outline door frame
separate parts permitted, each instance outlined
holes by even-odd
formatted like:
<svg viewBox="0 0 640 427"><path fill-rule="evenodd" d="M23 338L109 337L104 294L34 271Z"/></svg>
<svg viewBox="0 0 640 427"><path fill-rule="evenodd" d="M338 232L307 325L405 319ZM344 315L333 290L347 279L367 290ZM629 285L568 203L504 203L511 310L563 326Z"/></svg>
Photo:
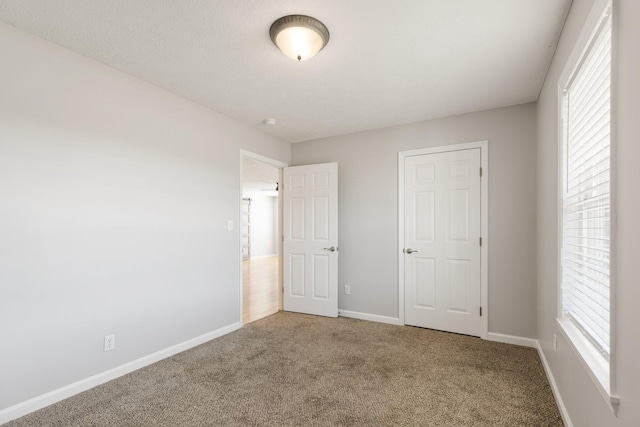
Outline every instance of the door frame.
<svg viewBox="0 0 640 427"><path fill-rule="evenodd" d="M480 193L481 203L480 209L481 221L480 227L482 239L480 267L481 304L482 310L480 337L486 340L488 336L488 319L490 310L488 304L488 250L489 246L488 213L488 179L489 175L488 162L488 140L479 141L403 151L398 152L398 277L398 290L399 320L401 324L405 325L405 288L404 259L403 248L405 247L404 228L405 207L404 209L405 196L404 192L405 186L405 159L408 157L480 148L480 161L482 172Z"/></svg>
<svg viewBox="0 0 640 427"><path fill-rule="evenodd" d="M243 162L246 157L271 165L279 169L278 178L280 183L282 183L282 169L290 165L283 162L252 152L240 149L240 166L239 170L240 176L240 195L238 203L238 215L236 220L238 233L239 249L238 255L240 260L239 265L239 319L240 327L244 326L243 315L244 306L243 301L244 284L243 279L242 237L241 228L242 215L243 169ZM279 261L278 264L278 282L279 289L283 289L282 275L283 271L282 259L283 255L282 241L281 237L278 252ZM282 235L283 206L282 203L283 200L279 192L278 197L278 233ZM282 311L283 301L282 292L278 292L278 309Z"/></svg>

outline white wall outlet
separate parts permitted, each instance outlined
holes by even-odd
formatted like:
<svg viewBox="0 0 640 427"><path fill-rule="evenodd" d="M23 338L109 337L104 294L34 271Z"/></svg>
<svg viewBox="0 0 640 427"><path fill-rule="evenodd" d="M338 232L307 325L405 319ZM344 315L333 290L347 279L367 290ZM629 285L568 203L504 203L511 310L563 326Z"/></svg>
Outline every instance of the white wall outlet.
<svg viewBox="0 0 640 427"><path fill-rule="evenodd" d="M229 231L233 231L233 222L232 220L228 220L228 229Z"/></svg>
<svg viewBox="0 0 640 427"><path fill-rule="evenodd" d="M350 295L350 287L349 285L345 285L344 288L344 292L346 295Z"/></svg>
<svg viewBox="0 0 640 427"><path fill-rule="evenodd" d="M554 351L557 352L557 335L555 334L552 336L554 337L554 341L553 343L554 347Z"/></svg>
<svg viewBox="0 0 640 427"><path fill-rule="evenodd" d="M110 351L115 349L115 336L116 335L112 334L104 337L104 350L105 352Z"/></svg>

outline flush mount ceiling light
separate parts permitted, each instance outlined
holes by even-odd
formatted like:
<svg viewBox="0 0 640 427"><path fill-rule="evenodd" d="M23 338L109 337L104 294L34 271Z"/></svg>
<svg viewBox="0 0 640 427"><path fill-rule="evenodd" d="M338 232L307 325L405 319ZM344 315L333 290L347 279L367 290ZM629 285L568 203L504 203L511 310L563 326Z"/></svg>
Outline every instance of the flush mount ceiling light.
<svg viewBox="0 0 640 427"><path fill-rule="evenodd" d="M278 19L272 25L270 29L270 37L274 44L287 56L295 60L301 61L309 59L314 56L325 47L329 40L329 31L323 23L314 18L303 15L289 15Z"/></svg>

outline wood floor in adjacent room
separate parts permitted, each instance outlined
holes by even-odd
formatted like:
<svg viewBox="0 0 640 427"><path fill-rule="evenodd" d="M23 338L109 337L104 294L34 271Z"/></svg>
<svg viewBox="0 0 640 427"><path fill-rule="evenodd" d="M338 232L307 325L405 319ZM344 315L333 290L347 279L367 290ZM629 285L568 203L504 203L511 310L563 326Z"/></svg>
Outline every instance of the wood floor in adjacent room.
<svg viewBox="0 0 640 427"><path fill-rule="evenodd" d="M279 257L273 256L243 260L243 323L247 324L277 312L279 305Z"/></svg>

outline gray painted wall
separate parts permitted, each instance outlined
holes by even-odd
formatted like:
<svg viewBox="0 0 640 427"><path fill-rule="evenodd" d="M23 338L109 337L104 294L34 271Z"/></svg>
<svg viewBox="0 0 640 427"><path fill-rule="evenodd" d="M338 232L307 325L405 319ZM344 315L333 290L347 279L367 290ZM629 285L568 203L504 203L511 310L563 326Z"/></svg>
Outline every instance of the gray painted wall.
<svg viewBox="0 0 640 427"><path fill-rule="evenodd" d="M640 123L638 116L640 108L640 52L638 45L640 38L640 3L636 0L614 0L614 45L618 48L617 69L613 77L618 86L613 105L615 110L614 121L618 134L615 146L614 160L617 164L615 175L617 182L617 227L613 269L615 300L614 320L617 343L613 350L618 353L614 357L617 368L616 378L621 401L618 417L613 414L579 359L562 336L555 323L557 302L557 224L557 83L594 2L590 0L574 0L555 56L538 103L538 148L537 152L538 174L538 338L571 420L574 426L640 426L640 371L637 358L640 353L640 312L638 308L640 293L638 270L640 231L640 168L638 164L640 157ZM558 335L558 352L553 351L553 334Z"/></svg>
<svg viewBox="0 0 640 427"><path fill-rule="evenodd" d="M141 81L0 23L0 94L0 410L179 343L239 322L239 284L240 148L289 163L290 145ZM102 349L104 335L116 333L116 350L106 353ZM236 223L235 231L226 230L229 219Z"/></svg>
<svg viewBox="0 0 640 427"><path fill-rule="evenodd" d="M292 161L294 165L328 162L339 162L339 243L340 251L339 286L339 309L398 318L398 276L397 159L399 151L482 140L489 142L489 331L523 337L536 338L536 271L535 164L536 118L535 103L474 113L401 126L301 143L292 144ZM351 295L344 295L344 285L351 285Z"/></svg>

